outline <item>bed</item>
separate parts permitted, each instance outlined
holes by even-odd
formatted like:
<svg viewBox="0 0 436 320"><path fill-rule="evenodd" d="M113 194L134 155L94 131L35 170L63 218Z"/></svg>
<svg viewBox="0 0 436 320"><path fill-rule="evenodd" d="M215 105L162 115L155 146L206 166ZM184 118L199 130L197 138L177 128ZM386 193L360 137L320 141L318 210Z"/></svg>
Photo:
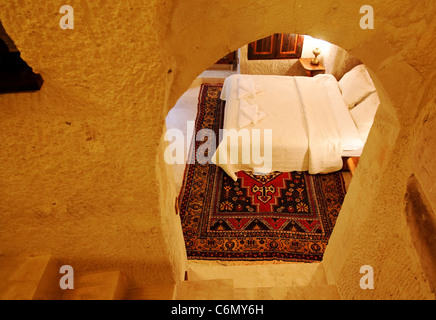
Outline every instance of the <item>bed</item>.
<svg viewBox="0 0 436 320"><path fill-rule="evenodd" d="M341 170L343 166L343 157L357 157L361 154L380 102L374 85L364 65L359 65L354 68L339 81L332 75L318 75L312 78L303 77L254 75L232 75L225 80L221 94L221 98L225 103L224 123L219 145L211 161L222 168L233 180L237 180L236 171L251 171L258 174L266 174L273 172L307 171L311 174L323 174Z"/></svg>

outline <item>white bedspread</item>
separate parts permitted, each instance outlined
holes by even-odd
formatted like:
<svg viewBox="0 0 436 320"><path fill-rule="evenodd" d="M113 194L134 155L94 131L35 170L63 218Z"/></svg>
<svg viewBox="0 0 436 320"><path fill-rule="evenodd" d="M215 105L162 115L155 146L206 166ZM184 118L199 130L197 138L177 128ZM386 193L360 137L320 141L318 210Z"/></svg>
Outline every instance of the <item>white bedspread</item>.
<svg viewBox="0 0 436 320"><path fill-rule="evenodd" d="M231 177L236 181L236 171L250 171L264 173L276 171L284 172L299 171L308 171L312 174L335 172L342 168L342 143L336 119L333 115L330 99L323 78L292 77L284 76L263 76L233 75L225 80L222 92L221 99L226 101L223 129L230 130L242 136L248 131L252 140L253 129L260 129L260 152L271 149L272 154L271 161L266 161L261 163L253 161L253 156L248 159L242 155L252 154L252 144L240 137L236 148L225 136L211 160L219 166ZM263 89L253 97L244 98L248 103L258 105L260 111L265 113L266 117L254 124L250 124L241 129L238 125L240 102L238 95L238 83L239 77L251 77L255 85ZM265 133L264 129L270 129L272 133L272 146L264 143ZM237 161L231 157L232 151L238 155Z"/></svg>
<svg viewBox="0 0 436 320"><path fill-rule="evenodd" d="M341 169L343 164L341 155L342 151L341 139L338 130L338 125L333 115L330 102L323 79L319 78L296 77L295 80L301 99L307 127L309 158L309 174L327 173L337 171Z"/></svg>

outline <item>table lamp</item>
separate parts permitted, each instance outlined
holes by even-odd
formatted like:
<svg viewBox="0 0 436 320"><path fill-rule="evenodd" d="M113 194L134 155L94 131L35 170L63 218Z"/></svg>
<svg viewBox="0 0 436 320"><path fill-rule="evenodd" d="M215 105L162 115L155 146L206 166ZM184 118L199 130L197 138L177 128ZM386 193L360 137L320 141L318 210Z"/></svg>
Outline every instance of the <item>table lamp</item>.
<svg viewBox="0 0 436 320"><path fill-rule="evenodd" d="M321 52L319 48L317 48L313 50L313 54L315 55L314 59L311 60L311 64L314 65L319 65L319 61L317 57L321 54Z"/></svg>

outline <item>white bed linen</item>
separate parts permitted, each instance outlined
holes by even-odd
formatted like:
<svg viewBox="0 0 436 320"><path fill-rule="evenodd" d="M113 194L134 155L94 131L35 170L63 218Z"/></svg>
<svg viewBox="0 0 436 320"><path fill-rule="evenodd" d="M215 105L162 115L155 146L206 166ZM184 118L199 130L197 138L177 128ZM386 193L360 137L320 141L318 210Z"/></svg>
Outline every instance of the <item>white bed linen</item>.
<svg viewBox="0 0 436 320"><path fill-rule="evenodd" d="M370 131L372 127L376 113L380 104L380 100L377 91L369 95L366 99L361 102L354 108L350 112L353 119L360 134L362 141L366 142Z"/></svg>
<svg viewBox="0 0 436 320"><path fill-rule="evenodd" d="M227 130L233 129L239 132L238 119L240 101L238 97L238 77L252 77L256 85L262 87L262 92L258 93L255 98L244 99L252 104L257 104L267 116L255 125L251 124L244 128L249 130L256 129L261 129L261 143L260 150L264 150L264 144L263 129L272 129L272 162L259 165L251 161L243 164L242 155L246 152L251 150L251 145L243 144L241 138L238 147L238 163L230 163L230 146L222 141L211 161L219 166L231 177L235 180L237 179L235 173L241 170L265 173L276 171L284 172L297 171L308 171L312 174L333 172L342 169L342 139L338 129L336 120L332 112L331 102L323 78L292 77L284 76L261 76L233 75L225 80L221 97L226 103L223 128Z"/></svg>
<svg viewBox="0 0 436 320"><path fill-rule="evenodd" d="M323 78L331 104L333 114L337 122L339 132L341 136L343 156L346 156L347 152L345 151L358 151L363 149L364 143L361 138L361 135L343 98L339 87L338 82L334 76L330 74L321 74L314 77L317 78ZM351 154L357 154L355 152Z"/></svg>
<svg viewBox="0 0 436 320"><path fill-rule="evenodd" d="M323 79L319 78L315 79L306 77L294 77L301 99L306 122L309 145L309 173L314 174L335 172L341 169L343 165L341 154L342 150L342 143L336 120L332 112L332 109L328 94Z"/></svg>
<svg viewBox="0 0 436 320"><path fill-rule="evenodd" d="M249 104L246 100L242 99L241 101L240 99L240 104L238 118L238 124L239 128L243 128L252 123L255 124L259 121L266 117L266 114L259 110L259 106L254 104Z"/></svg>

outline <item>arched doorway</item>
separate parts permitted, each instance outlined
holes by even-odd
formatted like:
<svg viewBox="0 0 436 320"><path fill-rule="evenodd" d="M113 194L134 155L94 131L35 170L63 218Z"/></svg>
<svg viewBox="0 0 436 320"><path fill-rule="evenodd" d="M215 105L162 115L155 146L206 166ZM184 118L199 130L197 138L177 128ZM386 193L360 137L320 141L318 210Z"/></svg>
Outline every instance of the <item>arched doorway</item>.
<svg viewBox="0 0 436 320"><path fill-rule="evenodd" d="M365 239L364 230L369 231L363 222L368 220L374 223L393 215L394 209L403 213L404 209L401 205L402 195L392 202L393 198L384 189L393 178L383 174L384 179L379 176L395 158L401 162L398 150L404 148L397 143L401 120L399 108L403 104L409 81L395 81L399 87L395 88L389 83L393 78L393 74L401 74L405 76L410 72L415 80L421 83L422 79L420 75L407 66L406 58L399 51L389 51L394 36L388 29L388 24L379 24L375 31L360 29L359 22L361 17L359 4L350 3L345 6L318 5L317 15L310 15L312 3L297 4L289 7L289 3L273 4L273 9L261 13L254 10L244 17L246 24L223 23L219 35L232 34L228 37L216 35L213 29L202 29L202 33L212 36L216 40L206 41L200 36L187 42L187 47L195 46L204 41L208 52L215 56L209 59L194 50L189 50L190 55L180 51L174 55L186 62L183 72L176 78L172 88L174 95L170 97L170 106L174 105L174 99L185 90L178 86L184 82L184 86L211 63L227 52L224 48L234 50L246 43L262 38L278 30L282 32L304 32L337 44L346 49L366 64L380 94L381 104L372 133L369 138L365 153L359 164L359 172L355 178L350 195L343 208L347 213L338 223L332 238L332 244L326 255L329 279L342 281L341 286L348 284L353 288L352 272L368 261L373 261L373 251L367 247L358 247L356 235ZM177 8L172 26L176 28L182 24L180 17L185 16L187 8L183 7ZM226 14L225 21L240 20L236 18L236 4L227 10L216 9ZM194 14L185 22L191 25L192 30L205 25L196 22L201 20ZM357 288L348 290L350 295L369 296L369 292L362 292ZM397 182L390 184L389 190L394 184L397 195L403 192L402 184ZM375 214L377 204L387 214L382 217ZM346 268L347 278L341 279L343 270L346 261L353 265ZM383 198L390 199L390 208L386 207ZM396 250L399 256L408 256L403 250ZM392 278L392 274L385 273L386 278L382 283L387 284L387 278ZM399 244L393 239L389 244L398 248ZM378 11L380 19L386 22L383 12ZM395 60L401 67L401 73L393 64ZM193 63L189 63L188 55L193 58ZM252 27L262 25L260 30ZM355 251L362 250L352 257ZM238 28L237 34L232 30ZM212 5L211 12L216 8ZM388 97L395 98L392 102ZM374 51L379 53L374 56ZM373 249L375 244L371 243Z"/></svg>
<svg viewBox="0 0 436 320"><path fill-rule="evenodd" d="M160 156L165 115L198 74L227 53L274 32L311 34L343 47L367 65L381 95L382 105L350 192L331 239L325 262L330 279L338 284L344 297L369 298L426 296L417 289L427 286L407 233L404 211L404 195L408 179L413 172L424 167L424 161L413 156L415 129L419 129L434 98L431 83L433 75L428 66L433 65L434 57L428 53L435 26L431 22L435 12L430 0L414 3L409 1L371 2L375 10L375 30L362 30L359 25L361 4L355 2L285 1L224 1L201 1L145 2L135 2L135 9L127 2L119 2L116 8L104 8L90 2L78 2L86 26L67 34L58 29L57 5L50 2L43 6L29 2L20 4L2 3L2 20L30 64L43 73L49 86L39 100L2 99L4 111L22 108L2 126L2 141L6 141L2 160L14 174L3 180L5 196L10 204L4 214L12 217L5 222L14 227L16 216L27 210L26 218L20 224L23 237L16 237L11 226L4 234L9 252L26 247L23 239L35 249L52 248L55 253L64 252L65 243L74 243L67 254L87 262L94 257L103 261L102 265L113 265L112 260L125 261L128 266L154 261L145 279L175 280L184 268L182 249L178 240L181 232L173 215L175 188L168 190L167 166ZM55 132L63 134L71 117L99 140L83 148L80 127L64 136L65 144L45 144L54 157L51 162L32 161L30 167L14 159L25 161L27 152L38 137L38 131L54 114L60 117ZM363 291L355 284L360 266L370 263L377 272L377 291ZM45 190L47 184L67 206L53 208L51 193L35 196L30 187ZM31 139L14 139L16 124L24 119ZM61 218L40 226L38 218L53 209ZM94 173L81 184L76 184L84 171ZM56 232L69 235L64 242L57 242ZM64 167L65 159L80 160L68 168ZM94 235L96 240L91 243L84 237L85 233ZM419 181L433 176L430 172L417 177ZM82 219L73 219L71 224L62 223L74 215ZM57 179L44 179L43 173L47 173ZM105 177L104 185L97 183L99 177ZM42 236L35 237L34 230L41 230ZM75 226L63 233L66 224Z"/></svg>
<svg viewBox="0 0 436 320"><path fill-rule="evenodd" d="M322 54L319 58L321 61L317 66L319 70L327 71L330 75L329 79L333 81L337 86L333 94L339 93L339 80L347 73L359 65L362 66L360 61L349 54L343 49L320 39L316 39L306 35L307 36L298 36L299 42L302 46L304 38L304 45L301 49L302 53L297 58L284 60L272 59L263 60L247 59L247 46L243 47L239 50L239 64L237 69L243 74L248 75L266 75L288 77L300 77L305 76L307 71L301 60L310 60L314 58L313 51L318 48ZM183 177L186 179L192 175L191 173L185 173L185 167L188 157L189 145L192 149L192 140L199 139L198 135L193 137L193 132L195 125L195 120L202 113L211 111L204 111L205 106L203 105L207 99L207 88L211 88L211 95L214 96L220 95L220 88L217 86L222 86L226 78L230 77L232 73L226 72L222 72L220 78L218 72L215 72L215 78L208 78L208 71L205 71L193 82L189 90L183 94L174 107L169 113L167 117L167 128L170 130L180 130L180 136L184 138L181 150L184 154L184 163L174 163L176 184L176 190L182 190L181 198L183 198L184 193L188 193L192 196L193 192L190 188L186 190L186 181L182 181ZM226 205L229 207L222 212L233 211L233 214L238 218L236 222L233 218L227 217L231 220L220 219L216 218L213 222L204 222L203 225L211 225L211 228L220 228L229 232L236 228L242 234L243 226L247 226L255 228L267 228L267 223L264 221L258 221L253 218L241 218L245 209L244 205L235 200L235 204L230 201L228 196L225 200L210 206L219 211L221 207ZM329 234L325 239L327 245L330 232L327 225L324 226L320 223L315 229L313 220L309 231L303 227L308 221L294 220L297 222L285 222L279 217L274 217L274 227L284 233L292 228L293 232L303 234L303 228L307 232L312 232L314 237L317 231ZM256 252L258 258L253 258L248 255L240 255L240 258L231 258L230 261L241 260L243 264L251 260L257 260L262 262L274 260L283 261L295 261L316 262L315 258L306 258L309 260L303 260L304 258L297 258L297 253L294 258L278 258L274 256L268 258L262 253L255 251L255 246L256 240L253 240L249 250ZM353 126L355 136L361 143L359 134L351 115L344 103L334 107L342 109L348 118L345 119L350 122L342 122L340 126L345 127L349 125ZM216 250L221 252L217 254L215 259L223 260L226 253L226 245L218 238L210 238L209 241L216 243L221 242L221 249ZM188 251L192 249L194 245L190 239L190 235L200 232L198 228L196 232L192 228L185 232L185 239L187 247L191 247ZM346 188L347 188L352 176L345 167L340 176L345 177ZM282 249L283 257L286 250L297 250L296 248L303 246L297 239L291 238L296 242L292 244L293 248ZM281 213L285 209L292 213L297 211L295 204L278 208ZM346 152L343 155L344 162L353 155L352 151L357 149L345 149ZM233 187L237 192L243 192L242 189L245 190L242 182L238 181L238 185ZM311 207L311 210L319 210L307 203L307 205L300 203L299 209ZM244 236L244 241L234 240L242 245L240 247L251 241ZM200 259L203 254L199 250L191 259ZM228 192L232 188L230 185L226 185L227 191L212 191L220 194ZM281 188L274 187L269 180L267 185L277 191ZM360 97L363 101L370 93L374 93L375 89L367 92L365 97ZM313 248L317 248L324 253L324 248L321 249L318 245L312 244ZM207 184L214 179L208 177L203 184ZM341 199L338 203L339 207L343 200L343 195L336 195ZM220 99L217 97L214 98L218 98L215 103L218 109ZM331 226L332 228L337 217L335 214ZM206 255L204 259L214 260L211 257ZM192 226L194 222L187 222L186 225ZM323 215L330 215L327 213L320 215L321 222ZM356 157L360 157L362 150L360 150L358 156L356 153ZM292 185L291 190L299 188ZM202 217L192 218L197 221ZM275 134L281 134L276 129ZM207 120L213 122L215 118ZM366 141L369 129L364 140ZM331 103L336 103L339 101L331 101ZM201 197L206 197L204 192ZM293 201L288 195L288 200ZM197 210L200 205L198 204L195 210ZM234 72L235 76L240 72ZM276 202L285 200L273 200ZM268 215L265 211L262 215ZM182 219L188 219L185 215ZM309 251L315 254L311 248ZM195 128L201 130L200 126ZM261 251L269 249L262 248ZM245 194L244 199L249 195ZM336 74L336 78L331 74ZM371 117L373 121L374 113ZM289 228L285 226L289 223ZM364 142L361 144L363 149ZM204 239L208 236L203 235ZM172 151L181 151L173 149ZM208 215L205 211L203 214ZM296 201L300 201L299 197ZM320 258L322 261L322 253ZM218 90L217 93L213 90ZM180 198L179 201L184 201ZM189 171L188 166L186 170ZM196 170L192 168L193 172ZM250 207L251 211L254 209ZM358 91L360 88L356 88ZM288 239L287 241L293 241ZM195 242L198 240L192 240ZM325 196L320 196L324 198Z"/></svg>

